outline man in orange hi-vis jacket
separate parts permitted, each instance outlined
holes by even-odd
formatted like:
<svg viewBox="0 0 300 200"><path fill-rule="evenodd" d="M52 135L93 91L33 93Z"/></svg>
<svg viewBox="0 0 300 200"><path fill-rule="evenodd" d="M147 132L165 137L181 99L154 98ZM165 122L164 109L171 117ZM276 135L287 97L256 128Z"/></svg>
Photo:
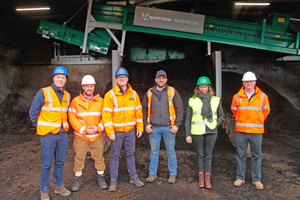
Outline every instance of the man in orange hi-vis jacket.
<svg viewBox="0 0 300 200"><path fill-rule="evenodd" d="M103 154L104 152L104 136L103 134L104 128L102 120L102 114L103 100L100 95L94 93L96 83L94 77L90 75L85 75L82 79L81 83L83 92L73 99L70 105L68 112L69 120L71 125L74 130L74 135L73 148L75 153L74 162L75 180L72 189L74 192L79 190L82 183L82 169L84 168L86 153L89 146L90 150L91 156L94 159L97 172L98 183L101 189L107 189L108 187L105 181L104 171L106 166L105 165Z"/></svg>
<svg viewBox="0 0 300 200"><path fill-rule="evenodd" d="M134 184L139 187L145 186L144 184L139 178L136 172L135 161L135 149L136 137L141 137L143 129L143 118L141 102L138 95L127 82L129 74L126 69L121 67L117 69L115 73L116 81L114 88L105 94L102 115L106 133L111 141L110 171L110 182L109 191L116 191L118 174L120 152L123 145L125 150L127 167L130 178L130 183Z"/></svg>
<svg viewBox="0 0 300 200"><path fill-rule="evenodd" d="M262 153L261 148L262 140L262 136L264 132L264 121L270 113L270 108L269 103L268 96L263 92L256 86L255 87L257 78L253 72L246 72L243 76L242 80L243 82L243 86L237 94L233 96L231 107L232 112L235 117L236 125L235 124L237 146L236 149L237 171L236 179L234 183L234 186L238 187L243 185L245 182L245 173L247 152L248 142L250 143L251 154L252 176L252 184L258 189L264 189L264 187L260 180L261 180L261 171Z"/></svg>

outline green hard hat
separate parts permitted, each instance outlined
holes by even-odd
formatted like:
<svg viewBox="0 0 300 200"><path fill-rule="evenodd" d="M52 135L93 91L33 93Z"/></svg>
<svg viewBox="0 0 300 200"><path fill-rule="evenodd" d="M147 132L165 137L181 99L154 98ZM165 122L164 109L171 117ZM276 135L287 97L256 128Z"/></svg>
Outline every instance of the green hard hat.
<svg viewBox="0 0 300 200"><path fill-rule="evenodd" d="M197 84L198 85L208 85L206 84L211 85L211 83L208 77L204 76L202 76L198 79Z"/></svg>

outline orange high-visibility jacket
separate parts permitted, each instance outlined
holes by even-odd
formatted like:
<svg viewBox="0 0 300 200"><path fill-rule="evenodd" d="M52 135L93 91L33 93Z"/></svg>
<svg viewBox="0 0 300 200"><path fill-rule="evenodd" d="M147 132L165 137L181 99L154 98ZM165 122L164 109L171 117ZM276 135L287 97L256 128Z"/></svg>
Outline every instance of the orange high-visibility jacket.
<svg viewBox="0 0 300 200"><path fill-rule="evenodd" d="M55 92L52 88L51 86L43 88L42 89L44 94L45 102L43 106L40 111L37 121L37 135L45 135L49 133L56 134L60 131L62 124L64 130L67 131L69 130L69 125L67 119L67 111L70 101L70 94L66 91L64 89L63 93L62 104L60 102Z"/></svg>
<svg viewBox="0 0 300 200"><path fill-rule="evenodd" d="M103 134L104 128L102 120L102 114L103 100L100 96L99 94L95 95L90 101L85 98L81 93L80 95L74 98L71 103L68 111L69 121L71 125L74 130L74 136L79 138L83 140L93 142ZM87 130L89 126L96 126L98 130L98 132L92 135L86 135Z"/></svg>
<svg viewBox="0 0 300 200"><path fill-rule="evenodd" d="M119 87L116 83L114 88L105 94L102 115L106 133L108 137L116 132L114 131L123 132L127 132L131 130L136 126L136 130L142 132L143 130L143 119L142 108L138 94L132 88L128 83L128 88L124 94L121 93Z"/></svg>
<svg viewBox="0 0 300 200"><path fill-rule="evenodd" d="M173 102L173 99L175 95L175 89L173 87L169 86L168 85L167 91L168 97L169 111L171 127L172 125L173 127L176 120L176 113ZM148 112L147 121L150 126L150 124L151 108L152 96L151 88L150 88L147 93L148 99Z"/></svg>
<svg viewBox="0 0 300 200"><path fill-rule="evenodd" d="M244 91L244 85L237 94L233 96L231 108L232 112L235 117L236 122L235 129L237 132L250 133L255 133L259 134L264 133L264 121L270 113L270 108L269 103L268 96L264 93L255 85L255 93L249 101L249 100Z"/></svg>

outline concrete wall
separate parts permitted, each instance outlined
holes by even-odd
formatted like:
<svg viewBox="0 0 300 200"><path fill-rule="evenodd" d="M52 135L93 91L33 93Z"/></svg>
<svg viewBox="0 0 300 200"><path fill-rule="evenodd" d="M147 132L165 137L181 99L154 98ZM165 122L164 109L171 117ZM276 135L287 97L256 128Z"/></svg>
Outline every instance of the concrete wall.
<svg viewBox="0 0 300 200"><path fill-rule="evenodd" d="M0 90L1 94L0 98L3 100L7 94L12 93L17 93L30 101L31 103L35 95L38 90L43 87L48 86L52 83L52 75L53 69L57 66L47 65L45 66L34 66L12 67L0 67L0 79L1 83ZM111 83L111 67L110 63L105 65L64 65L68 70L69 74L69 78L66 84L66 90L71 93L72 98L78 95L81 89L81 80L84 75L89 74L94 76L96 80L96 91L103 96L107 86L111 86L110 81ZM31 105L24 105L24 107L28 107Z"/></svg>

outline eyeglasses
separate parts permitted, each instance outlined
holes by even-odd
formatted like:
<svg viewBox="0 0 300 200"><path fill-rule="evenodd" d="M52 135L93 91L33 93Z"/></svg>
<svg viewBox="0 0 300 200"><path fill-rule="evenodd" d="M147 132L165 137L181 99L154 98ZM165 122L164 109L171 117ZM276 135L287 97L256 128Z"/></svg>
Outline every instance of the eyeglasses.
<svg viewBox="0 0 300 200"><path fill-rule="evenodd" d="M129 77L125 76L117 76L117 79L127 79Z"/></svg>

